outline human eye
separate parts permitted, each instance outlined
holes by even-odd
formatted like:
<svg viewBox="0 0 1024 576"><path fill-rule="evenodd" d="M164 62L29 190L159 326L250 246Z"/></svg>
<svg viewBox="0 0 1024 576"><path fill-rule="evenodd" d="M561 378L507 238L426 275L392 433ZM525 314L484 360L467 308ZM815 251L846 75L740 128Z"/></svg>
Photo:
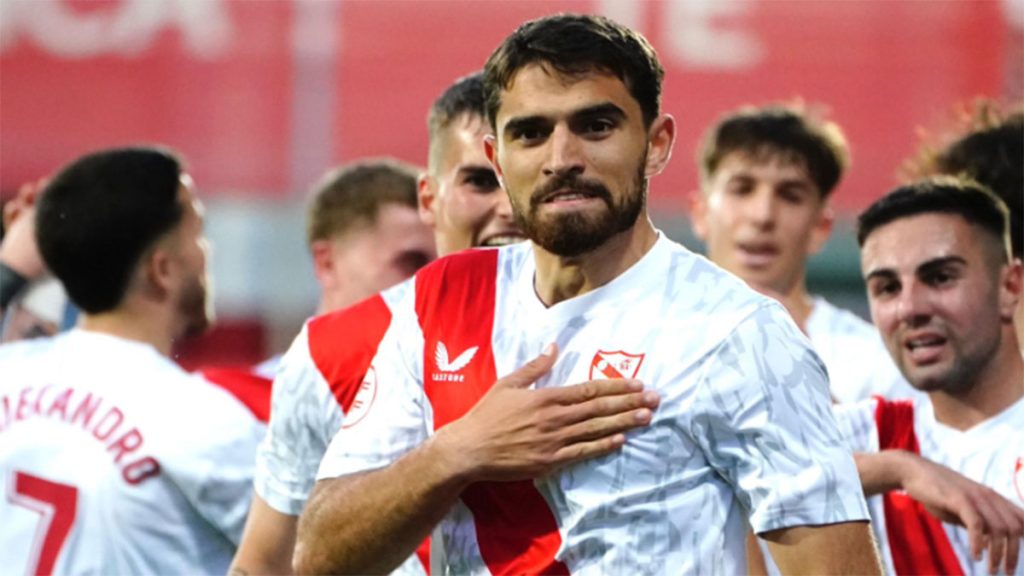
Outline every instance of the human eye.
<svg viewBox="0 0 1024 576"><path fill-rule="evenodd" d="M486 171L481 170L472 172L465 175L462 181L463 184L473 187L479 191L488 192L492 191L498 188L499 184L496 176L493 171L488 170Z"/></svg>
<svg viewBox="0 0 1024 576"><path fill-rule="evenodd" d="M955 271L945 268L941 268L939 269L931 270L924 274L922 279L925 284L932 287L940 288L948 285L954 281L957 277Z"/></svg>
<svg viewBox="0 0 1024 576"><path fill-rule="evenodd" d="M508 128L508 133L512 141L527 145L537 144L543 141L546 136L548 131L541 126L533 123L524 123L512 126Z"/></svg>
<svg viewBox="0 0 1024 576"><path fill-rule="evenodd" d="M873 298L882 299L893 296L899 293L901 287L899 282L892 278L877 278L869 281L868 286L869 293Z"/></svg>

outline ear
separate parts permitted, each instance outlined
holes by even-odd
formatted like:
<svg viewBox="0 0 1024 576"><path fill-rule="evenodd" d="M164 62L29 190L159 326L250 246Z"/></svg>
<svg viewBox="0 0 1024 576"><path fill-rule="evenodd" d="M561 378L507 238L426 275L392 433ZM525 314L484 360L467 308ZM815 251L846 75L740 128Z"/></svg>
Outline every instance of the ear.
<svg viewBox="0 0 1024 576"><path fill-rule="evenodd" d="M820 251L825 245L832 231L835 220L835 213L830 204L826 202L821 206L818 216L818 220L811 232L810 241L808 245L808 255L814 254Z"/></svg>
<svg viewBox="0 0 1024 576"><path fill-rule="evenodd" d="M707 242L707 238L708 232L706 218L708 200L705 193L701 190L696 190L691 192L688 198L689 208L692 228L695 235L702 241Z"/></svg>
<svg viewBox="0 0 1024 576"><path fill-rule="evenodd" d="M504 189L503 172L499 162L497 151L496 149L497 145L496 136L492 134L489 134L483 137L483 143L485 154L495 173L503 189Z"/></svg>
<svg viewBox="0 0 1024 576"><path fill-rule="evenodd" d="M162 301L172 292L177 281L176 276L176 264L170 252L162 246L158 245L144 255L141 265L141 275L143 282L142 290L146 294Z"/></svg>
<svg viewBox="0 0 1024 576"><path fill-rule="evenodd" d="M417 188L418 212L421 221L432 227L436 226L435 204L437 195L437 183L435 178L424 172L418 177Z"/></svg>
<svg viewBox="0 0 1024 576"><path fill-rule="evenodd" d="M999 296L1000 314L1004 320L1012 322L1015 314L1024 292L1024 266L1020 259L1012 259L1009 264L1004 265L1001 272Z"/></svg>
<svg viewBox="0 0 1024 576"><path fill-rule="evenodd" d="M334 271L336 265L334 252L331 240L315 240L310 244L310 248L315 276L323 291L333 288L336 278Z"/></svg>
<svg viewBox="0 0 1024 576"><path fill-rule="evenodd" d="M655 119L648 131L648 141L649 145L647 159L645 167L645 175L649 177L654 176L662 172L670 159L675 139L675 122L673 116L665 114Z"/></svg>

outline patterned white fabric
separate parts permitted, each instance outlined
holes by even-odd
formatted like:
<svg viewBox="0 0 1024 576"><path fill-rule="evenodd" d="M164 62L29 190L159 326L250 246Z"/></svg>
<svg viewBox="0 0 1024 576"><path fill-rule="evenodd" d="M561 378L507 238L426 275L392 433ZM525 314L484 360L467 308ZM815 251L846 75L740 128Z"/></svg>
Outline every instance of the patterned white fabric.
<svg viewBox="0 0 1024 576"><path fill-rule="evenodd" d="M561 352L552 371L537 383L538 388L586 381L611 365L628 377L630 371L663 398L651 426L629 433L622 452L573 466L535 482L555 519L562 540L555 556L574 574L669 573L732 574L745 572L744 536L749 525L759 532L786 527L867 519L867 513L854 463L842 443L833 419L824 367L782 307L681 246L662 237L638 263L604 287L547 308L535 296L533 250L528 243L499 249L496 269L489 271L497 290L494 329L490 341L452 347L462 329L478 318L460 318L457 308L440 314L438 324L420 327L416 297L411 292L393 308L394 319L373 363L376 376L373 403L359 423L342 429L332 441L318 474L322 479L385 466L428 438L437 408L427 400L424 379L460 386L458 371L423 375L424 354L446 341L448 359L460 358L475 346L479 347L467 370L492 350L497 375L506 375L537 355L546 344L556 341ZM440 526L448 573L489 573L469 508L459 503ZM445 276L442 285L445 292L459 291L459 277ZM439 296L417 284L421 304ZM437 345L423 333L441 333Z"/></svg>
<svg viewBox="0 0 1024 576"><path fill-rule="evenodd" d="M149 345L77 329L55 337L0 346L0 559L5 573L23 574L50 568L57 574L222 574L228 569L249 506L255 449L266 428L238 399L224 390L184 371Z"/></svg>
<svg viewBox="0 0 1024 576"><path fill-rule="evenodd" d="M831 392L838 403L850 403L865 400L875 395L893 399L910 399L925 396L905 381L885 347L877 329L870 323L849 311L837 308L822 297L815 297L812 312L806 323L807 334L815 350L828 370Z"/></svg>
<svg viewBox="0 0 1024 576"><path fill-rule="evenodd" d="M955 430L936 421L931 401L926 396L915 401L913 412L913 425L921 456L956 471L973 480L991 488L1020 507L1024 507L1024 398L997 415L965 431ZM877 452L879 448L879 435L875 420L876 401L869 400L852 405L836 407L836 417L841 433L851 449L857 452ZM967 529L943 522L943 529L966 574L971 575L987 575L987 552L979 562L971 559ZM887 527L881 497L873 497L868 500L872 519L872 526L880 546L887 573L894 574L892 555L888 535L888 530L900 530L899 526ZM1015 575L1024 576L1024 563L1019 563Z"/></svg>

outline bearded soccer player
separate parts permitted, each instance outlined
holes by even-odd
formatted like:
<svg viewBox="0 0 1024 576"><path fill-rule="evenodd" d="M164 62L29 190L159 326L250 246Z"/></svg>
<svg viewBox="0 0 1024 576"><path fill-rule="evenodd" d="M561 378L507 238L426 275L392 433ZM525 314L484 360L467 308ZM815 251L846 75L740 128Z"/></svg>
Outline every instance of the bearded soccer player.
<svg viewBox="0 0 1024 576"><path fill-rule="evenodd" d="M37 574L157 574L224 573L239 540L249 500L256 447L266 428L240 399L198 377L184 373L168 356L176 339L204 330L210 321L207 287L207 243L203 230L203 210L188 174L174 154L155 148L127 148L96 152L74 162L52 178L37 202L35 227L40 254L81 312L79 327L60 335L0 346L0 553L6 572Z"/></svg>
<svg viewBox="0 0 1024 576"><path fill-rule="evenodd" d="M485 67L485 96L494 135L486 140L486 151L531 242L495 250L474 251L442 258L381 298L391 303L380 345L365 361L370 365L342 429L331 443L300 525L295 562L301 572L369 573L393 569L438 523L438 568L456 573L513 573L744 572L744 532L750 524L770 542L777 561L786 571L876 573L879 569L853 458L840 445L822 365L781 306L658 233L646 214L646 185L668 162L675 134L674 119L659 112L662 69L645 38L600 16L559 15L525 23L496 50Z"/></svg>
<svg viewBox="0 0 1024 576"><path fill-rule="evenodd" d="M381 338L375 326L372 306L359 305L346 316L329 315L310 321L299 335L284 362L273 389L274 400L268 434L259 450L255 480L256 495L243 540L232 566L233 574L289 573L298 517L314 484L316 470L330 440L345 420L346 403L352 399L342 384L347 376L362 379L366 365L351 375L340 370L349 354L368 354ZM522 240L522 234L514 224L508 199L501 189L484 153L482 139L491 132L483 116L482 76L478 73L458 79L434 102L428 117L430 144L427 171L402 194L406 204L418 205L419 219L432 229L438 252L444 254L477 246L491 246ZM393 238L377 238L378 245L415 245L415 236L377 226L363 233L362 239L373 241L380 234L390 234ZM325 207L311 211L311 239L328 223L316 215L347 210L342 205L330 210ZM427 555L424 547L420 556L403 563L402 572L413 574L423 573ZM345 299L349 305L393 284L394 280L369 291L365 281L356 299ZM343 277L344 261L337 260L324 274ZM321 313L339 309L341 302L334 300L320 309ZM301 360L310 352L315 355L312 365ZM366 336L365 350L348 344L363 341ZM333 193L331 204L339 204L344 199ZM342 236L337 250L349 251Z"/></svg>
<svg viewBox="0 0 1024 576"><path fill-rule="evenodd" d="M908 381L928 397L914 402L877 399L836 409L840 427L852 448L871 457L858 457L866 493L888 493L871 501L873 523L889 574L1024 574L1018 559L1024 523L1024 368L1013 324L1013 314L1024 288L1024 275L1020 261L1010 259L1007 209L992 193L978 185L946 177L914 183L895 190L872 205L859 218L858 238L872 317L892 357ZM969 482L927 461L945 466L975 482Z"/></svg>

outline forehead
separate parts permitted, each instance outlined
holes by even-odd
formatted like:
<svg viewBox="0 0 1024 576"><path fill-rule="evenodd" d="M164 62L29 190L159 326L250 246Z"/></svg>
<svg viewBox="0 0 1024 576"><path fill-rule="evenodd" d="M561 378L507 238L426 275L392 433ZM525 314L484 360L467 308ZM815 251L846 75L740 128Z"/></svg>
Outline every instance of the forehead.
<svg viewBox="0 0 1024 576"><path fill-rule="evenodd" d="M516 73L501 93L501 103L496 115L498 130L511 119L526 117L541 117L556 118L596 104L613 103L628 115L640 117L640 105L633 97L624 83L614 74L597 70L575 75L564 75L541 63L533 63L525 66Z"/></svg>
<svg viewBox="0 0 1024 576"><path fill-rule="evenodd" d="M452 120L449 125L444 128L441 143L443 154L447 161L454 164L459 164L469 161L476 161L466 159L479 156L480 160L486 163L486 157L483 150L483 138L492 133L490 126L479 114L463 113Z"/></svg>
<svg viewBox="0 0 1024 576"><path fill-rule="evenodd" d="M813 182L805 161L798 157L778 151L735 151L727 153L717 165L714 175L716 179L723 180L740 175L759 179L785 181L798 181L814 186Z"/></svg>
<svg viewBox="0 0 1024 576"><path fill-rule="evenodd" d="M945 257L958 256L969 262L981 259L983 255L982 243L986 241L975 228L959 215L940 213L928 213L898 219L876 228L866 239L861 252L862 266L865 273L882 269L891 269L898 272L911 272L926 262Z"/></svg>

